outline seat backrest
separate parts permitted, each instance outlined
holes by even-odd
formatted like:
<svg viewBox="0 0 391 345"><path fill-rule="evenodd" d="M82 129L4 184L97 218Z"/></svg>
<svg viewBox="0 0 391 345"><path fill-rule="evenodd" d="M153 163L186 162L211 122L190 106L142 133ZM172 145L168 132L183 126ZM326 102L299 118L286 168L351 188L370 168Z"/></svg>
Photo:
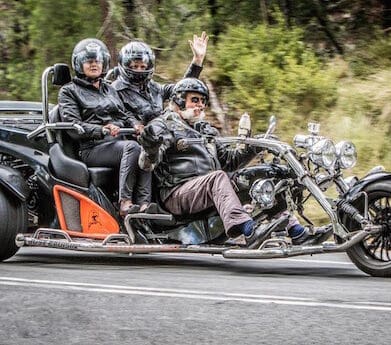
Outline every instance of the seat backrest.
<svg viewBox="0 0 391 345"><path fill-rule="evenodd" d="M66 130L58 130L54 131L56 143L49 149L50 160L50 164L53 171L57 178L61 179L76 185L84 187L88 187L90 177L87 166L79 160L78 153L78 145L66 132ZM49 112L49 122L52 123L61 122L58 104Z"/></svg>
<svg viewBox="0 0 391 345"><path fill-rule="evenodd" d="M58 142L62 148L65 154L71 158L75 159L79 159L78 151L79 149L77 142L70 137L68 133L64 130L59 130L55 131L55 136L56 142ZM49 122L52 123L61 122L61 119L59 111L59 106L57 105L53 107L53 108L49 113Z"/></svg>
<svg viewBox="0 0 391 345"><path fill-rule="evenodd" d="M70 183L84 187L88 187L89 181L99 187L111 186L113 182L118 180L118 173L116 173L115 169L107 167L92 167L88 168L85 163L81 161L78 153L79 149L78 143L74 139L70 137L66 130L58 130L54 132L55 134L55 139L56 143L49 149L51 167L55 175L59 178ZM61 122L58 104L49 112L49 122L52 123Z"/></svg>
<svg viewBox="0 0 391 345"><path fill-rule="evenodd" d="M54 143L49 150L50 162L50 167L56 177L60 179L81 187L88 188L90 179L90 175L87 166L82 162L78 160L70 158L67 154L65 154L60 144L58 143Z"/></svg>

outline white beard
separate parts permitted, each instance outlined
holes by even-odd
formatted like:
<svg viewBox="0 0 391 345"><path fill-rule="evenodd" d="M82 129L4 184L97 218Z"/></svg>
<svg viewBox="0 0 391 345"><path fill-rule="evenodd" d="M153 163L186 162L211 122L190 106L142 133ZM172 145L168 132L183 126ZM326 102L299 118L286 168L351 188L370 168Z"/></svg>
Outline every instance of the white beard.
<svg viewBox="0 0 391 345"><path fill-rule="evenodd" d="M205 116L205 112L202 110L197 116L195 113L195 108L191 108L181 111L181 115L183 119L187 121L189 124L193 125L195 122L203 120Z"/></svg>

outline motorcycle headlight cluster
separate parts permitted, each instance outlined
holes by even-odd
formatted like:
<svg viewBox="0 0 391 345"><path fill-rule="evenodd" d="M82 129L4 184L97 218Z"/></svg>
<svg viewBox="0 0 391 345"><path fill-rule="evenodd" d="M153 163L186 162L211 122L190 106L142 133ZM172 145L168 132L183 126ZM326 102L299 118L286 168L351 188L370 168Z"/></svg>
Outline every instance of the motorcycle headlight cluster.
<svg viewBox="0 0 391 345"><path fill-rule="evenodd" d="M323 139L313 144L309 149L309 156L312 161L317 165L327 169L333 167L336 161L337 157L336 153L336 149L333 143L330 139Z"/></svg>
<svg viewBox="0 0 391 345"><path fill-rule="evenodd" d="M253 183L249 193L252 199L257 203L263 208L270 208L273 206L275 198L275 190L274 183L269 179L258 179Z"/></svg>
<svg viewBox="0 0 391 345"><path fill-rule="evenodd" d="M352 142L348 141L340 141L336 146L336 152L338 160L339 166L343 169L348 169L354 167L357 161L357 152L355 146Z"/></svg>

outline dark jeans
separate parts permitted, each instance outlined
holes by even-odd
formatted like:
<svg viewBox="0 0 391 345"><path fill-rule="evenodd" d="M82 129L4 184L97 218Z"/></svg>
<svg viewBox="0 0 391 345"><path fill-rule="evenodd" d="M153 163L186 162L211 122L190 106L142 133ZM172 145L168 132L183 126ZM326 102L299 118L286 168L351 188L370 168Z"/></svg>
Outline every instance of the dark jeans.
<svg viewBox="0 0 391 345"><path fill-rule="evenodd" d="M100 166L111 167L119 170L119 200L126 199L130 199L135 203L140 205L151 201L151 173L140 169L138 165L138 158L141 150L139 144L135 141L118 139L102 143L90 148L81 151L81 159L90 167L98 167Z"/></svg>
<svg viewBox="0 0 391 345"><path fill-rule="evenodd" d="M165 202L165 207L172 213L178 215L194 214L215 206L222 220L228 236L234 237L242 234L236 230L236 226L252 219L244 210L240 201L233 188L229 177L225 172L218 170L202 176L196 177L186 182L179 187L169 196Z"/></svg>

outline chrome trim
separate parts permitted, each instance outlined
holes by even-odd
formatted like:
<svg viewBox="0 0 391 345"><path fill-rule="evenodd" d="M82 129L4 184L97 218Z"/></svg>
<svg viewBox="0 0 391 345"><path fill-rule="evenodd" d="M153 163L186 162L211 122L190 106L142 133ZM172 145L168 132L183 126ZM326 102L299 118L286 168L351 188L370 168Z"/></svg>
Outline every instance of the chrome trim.
<svg viewBox="0 0 391 345"><path fill-rule="evenodd" d="M49 119L49 112L48 91L48 77L50 73L53 73L55 67L51 66L46 68L42 74L41 78L42 104L43 125L45 126L48 123ZM54 138L52 133L47 129L45 129L48 143L50 144L54 142Z"/></svg>
<svg viewBox="0 0 391 345"><path fill-rule="evenodd" d="M331 221L335 233L342 238L346 238L348 232L339 224L337 215L323 193L320 189L308 174L306 170L296 158L290 145L286 143L270 139L258 138L260 139L248 138L227 137L222 140L219 137L217 140L226 143L242 143L256 147L260 147L273 150L279 153L279 154L289 165L295 173L300 183L304 185L313 196L328 215Z"/></svg>

